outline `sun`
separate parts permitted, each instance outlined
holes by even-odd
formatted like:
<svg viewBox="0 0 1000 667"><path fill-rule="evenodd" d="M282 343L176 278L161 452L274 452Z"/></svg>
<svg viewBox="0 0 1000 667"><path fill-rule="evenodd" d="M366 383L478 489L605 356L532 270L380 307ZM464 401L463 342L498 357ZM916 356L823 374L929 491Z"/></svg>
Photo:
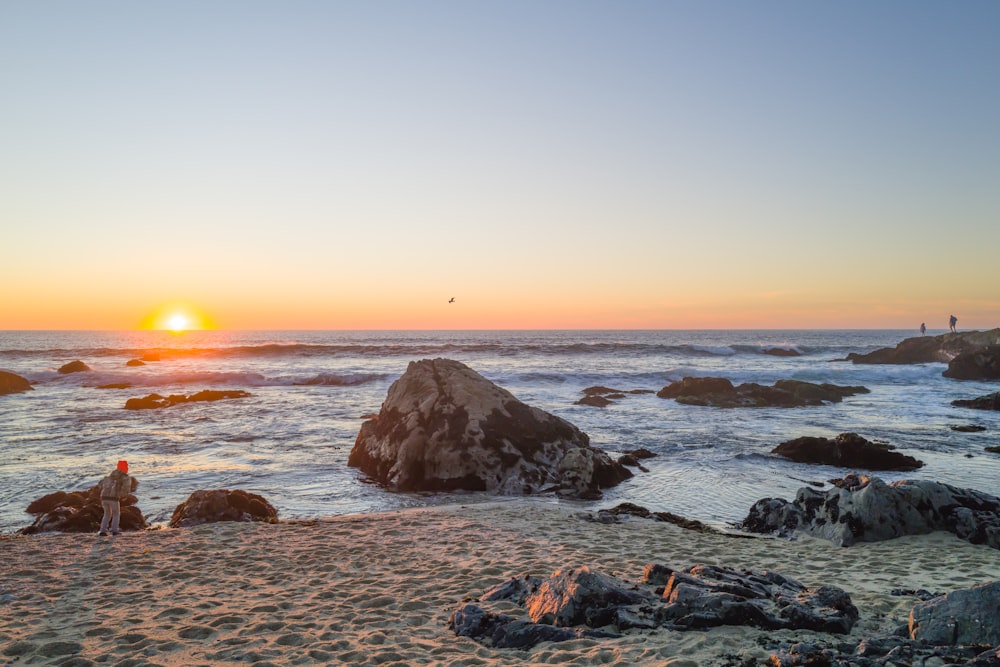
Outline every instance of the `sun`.
<svg viewBox="0 0 1000 667"><path fill-rule="evenodd" d="M167 331L171 333L178 334L190 331L214 329L213 323L201 309L188 302L174 302L161 305L149 312L140 324L140 329Z"/></svg>
<svg viewBox="0 0 1000 667"><path fill-rule="evenodd" d="M187 330L190 326L190 322L187 316L181 313L177 313L170 316L167 321L167 329L173 332L178 333Z"/></svg>

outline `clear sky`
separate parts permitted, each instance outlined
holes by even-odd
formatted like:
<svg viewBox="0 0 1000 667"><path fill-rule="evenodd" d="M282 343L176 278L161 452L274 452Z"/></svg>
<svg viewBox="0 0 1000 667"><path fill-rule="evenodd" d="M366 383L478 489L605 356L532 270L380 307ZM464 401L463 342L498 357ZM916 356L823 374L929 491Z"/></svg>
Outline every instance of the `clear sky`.
<svg viewBox="0 0 1000 667"><path fill-rule="evenodd" d="M514 0L74 2L0 2L0 329L125 329L158 325L177 308L186 309L189 325L231 329L476 328L912 328L946 329L948 314L958 315L960 328L1000 327L1000 3L994 0L783 2Z"/></svg>

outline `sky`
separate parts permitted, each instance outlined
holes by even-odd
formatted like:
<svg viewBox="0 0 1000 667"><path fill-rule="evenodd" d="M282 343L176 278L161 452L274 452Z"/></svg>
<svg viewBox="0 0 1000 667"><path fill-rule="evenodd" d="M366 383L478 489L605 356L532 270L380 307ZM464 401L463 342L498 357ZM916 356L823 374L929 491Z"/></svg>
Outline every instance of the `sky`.
<svg viewBox="0 0 1000 667"><path fill-rule="evenodd" d="M993 0L793 2L520 0L111 2L0 2L0 329L156 329L180 314L190 326L229 329L536 329L865 328L944 329L953 313L962 329L1000 327L1000 3Z"/></svg>

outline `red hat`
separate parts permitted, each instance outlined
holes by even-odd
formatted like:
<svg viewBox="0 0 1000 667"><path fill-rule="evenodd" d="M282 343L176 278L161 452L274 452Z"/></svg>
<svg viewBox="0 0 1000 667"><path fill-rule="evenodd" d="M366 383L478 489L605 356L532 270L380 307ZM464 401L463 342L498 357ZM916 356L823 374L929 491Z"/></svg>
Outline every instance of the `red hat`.
<svg viewBox="0 0 1000 667"><path fill-rule="evenodd" d="M127 474L129 469L127 460L119 460L117 464L117 470Z"/></svg>

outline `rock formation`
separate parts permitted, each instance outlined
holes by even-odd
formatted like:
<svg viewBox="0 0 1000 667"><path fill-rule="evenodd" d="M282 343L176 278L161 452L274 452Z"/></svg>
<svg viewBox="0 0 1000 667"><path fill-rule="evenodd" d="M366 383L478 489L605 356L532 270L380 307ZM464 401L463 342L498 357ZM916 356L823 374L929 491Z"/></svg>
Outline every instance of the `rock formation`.
<svg viewBox="0 0 1000 667"><path fill-rule="evenodd" d="M144 361L137 359L132 359L126 362L126 366L133 367L142 366L146 365Z"/></svg>
<svg viewBox="0 0 1000 667"><path fill-rule="evenodd" d="M523 403L460 362L444 359L412 361L404 374L390 388L378 416L363 423L347 462L394 491L448 491L461 489L515 495L554 490L569 497L600 498L600 489L613 486L633 475L626 468L590 446L588 436L569 422Z"/></svg>
<svg viewBox="0 0 1000 667"><path fill-rule="evenodd" d="M58 373L63 374L68 374L80 372L88 372L92 370L87 364L80 360L76 360L65 364L58 369Z"/></svg>
<svg viewBox="0 0 1000 667"><path fill-rule="evenodd" d="M36 516L32 525L19 530L19 533L27 535L45 532L98 532L103 515L103 508L98 484L85 491L69 492L59 491L49 494L32 502L25 511ZM132 531L143 530L149 526L137 504L136 495L130 495L121 501L120 527L122 531ZM132 477L132 492L138 487L138 481Z"/></svg>
<svg viewBox="0 0 1000 667"><path fill-rule="evenodd" d="M842 433L834 439L806 436L784 442L775 447L772 452L790 460L798 462L829 465L847 468L871 470L914 470L923 466L922 462L912 457L896 452L892 446L869 441L855 433Z"/></svg>
<svg viewBox="0 0 1000 667"><path fill-rule="evenodd" d="M909 620L909 632L912 639L936 645L963 644L1000 644L1000 582L994 582L958 591L917 604L911 612Z"/></svg>
<svg viewBox="0 0 1000 667"><path fill-rule="evenodd" d="M776 533L787 536L799 532L830 540L842 546L891 539L905 535L922 534L940 530L948 531L967 541L1000 549L1000 499L978 491L925 480L904 480L888 484L877 478L850 475L825 493L808 487L800 488L793 502L775 498L766 498L756 502L740 525L745 530L755 533Z"/></svg>
<svg viewBox="0 0 1000 667"><path fill-rule="evenodd" d="M655 393L651 390L638 389L625 391L601 386L592 386L583 390L584 397L574 403L578 405L586 405L596 407L604 407L624 398L628 395L649 394Z"/></svg>
<svg viewBox="0 0 1000 667"><path fill-rule="evenodd" d="M847 356L847 360L857 364L910 364L940 362L949 362L960 354L1000 343L1000 328L982 332L947 333L936 336L924 336L905 339L894 348L884 348L865 354L852 353Z"/></svg>
<svg viewBox="0 0 1000 667"><path fill-rule="evenodd" d="M474 603L464 604L452 614L449 624L454 633L490 642L494 647L511 645L496 643L512 633L521 639L518 647L526 648L526 642L535 637L540 641L558 641L586 635L587 628L612 628L616 633L631 629L649 630L662 627L674 630L696 630L727 625L744 625L773 630L802 629L833 633L849 633L858 617L858 611L845 591L831 586L809 588L776 572L740 570L712 565L698 565L679 571L657 563L646 566L642 583L637 585L582 567L558 571L546 579L528 576L511 579L488 590L481 596L480 603L511 603L524 607L529 621L517 621L515 617L495 614ZM500 629L515 622L514 633ZM575 628L574 632L555 632L561 628Z"/></svg>
<svg viewBox="0 0 1000 667"><path fill-rule="evenodd" d="M0 371L0 395L5 395L29 391L33 389L29 381L25 378L16 374L4 371Z"/></svg>
<svg viewBox="0 0 1000 667"><path fill-rule="evenodd" d="M141 398L131 398L126 401L125 408L131 410L154 409L164 408L183 403L214 401L225 399L249 397L253 395L243 390L204 390L188 396L182 395L172 395L165 397L158 394L151 394Z"/></svg>
<svg viewBox="0 0 1000 667"><path fill-rule="evenodd" d="M773 356L786 357L797 357L802 355L798 350L792 348L772 347L762 349L762 353Z"/></svg>
<svg viewBox="0 0 1000 667"><path fill-rule="evenodd" d="M953 406L984 410L1000 410L1000 392L996 392L991 394L968 400L962 399L950 402Z"/></svg>
<svg viewBox="0 0 1000 667"><path fill-rule="evenodd" d="M187 500L176 507L169 522L169 527L188 527L201 524L226 521L245 522L254 521L272 523L277 522L277 510L262 496L241 490L199 490L192 493Z"/></svg>
<svg viewBox="0 0 1000 667"><path fill-rule="evenodd" d="M946 377L962 380L1000 380L1000 345L991 345L985 347L960 353L950 361L948 367L942 374Z"/></svg>
<svg viewBox="0 0 1000 667"><path fill-rule="evenodd" d="M845 397L870 391L860 386L841 386L830 384L817 384L794 380L780 380L770 387L754 383L747 383L734 387L728 379L708 377L686 377L661 389L656 395L661 398L672 398L683 404L726 408L741 407L793 407L814 406L832 402L839 402Z"/></svg>

